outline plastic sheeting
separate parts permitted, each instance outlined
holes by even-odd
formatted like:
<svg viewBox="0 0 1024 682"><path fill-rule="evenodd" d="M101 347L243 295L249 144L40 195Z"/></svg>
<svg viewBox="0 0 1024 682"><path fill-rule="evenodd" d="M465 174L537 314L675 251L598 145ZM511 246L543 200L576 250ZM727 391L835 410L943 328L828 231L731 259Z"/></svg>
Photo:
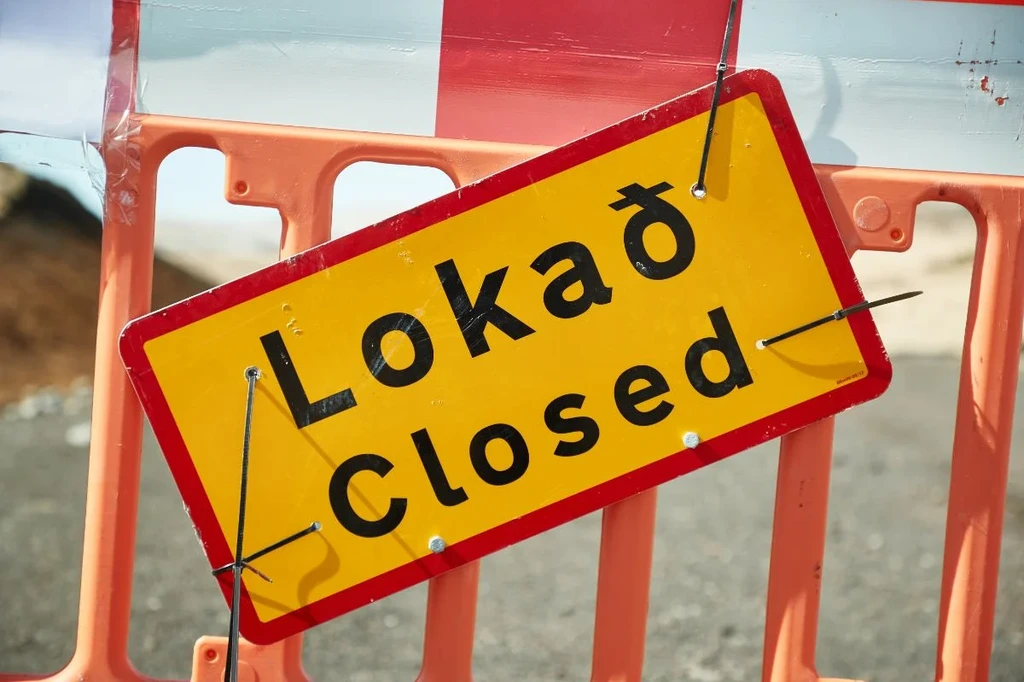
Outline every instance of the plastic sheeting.
<svg viewBox="0 0 1024 682"><path fill-rule="evenodd" d="M107 70L111 48L112 0L0 0L0 77L0 130L76 140L99 141L101 134L105 101Z"/></svg>
<svg viewBox="0 0 1024 682"><path fill-rule="evenodd" d="M559 144L713 80L729 0L718 0L695 8L677 0L651 0L641 12L621 0L482 2L475 0L378 0L369 4L320 0L215 0L199 3L141 0L136 107L139 112L347 129L552 144ZM1024 1L999 4L913 0L747 0L741 4L731 60L741 67L767 68L781 78L813 160L817 163L1024 175ZM0 0L0 63L18 65L0 72L0 129L94 142L100 139L111 41L112 0ZM136 49L132 39L112 47L118 59L122 50Z"/></svg>

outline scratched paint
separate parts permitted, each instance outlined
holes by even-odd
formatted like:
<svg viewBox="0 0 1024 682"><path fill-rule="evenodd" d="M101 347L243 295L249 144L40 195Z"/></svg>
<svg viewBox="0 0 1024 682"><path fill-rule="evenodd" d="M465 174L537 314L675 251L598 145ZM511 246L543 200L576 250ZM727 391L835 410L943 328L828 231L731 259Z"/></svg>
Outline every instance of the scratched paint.
<svg viewBox="0 0 1024 682"><path fill-rule="evenodd" d="M624 15L620 1L481 3L464 0L380 0L370 3L340 3L329 0L215 0L205 3L141 0L139 109L154 113L416 134L559 143L714 78L726 1L711 3L707 12L690 12L686 3L653 0L642 15ZM1017 0L1003 4L909 0L743 0L734 45L740 67L765 67L780 76L814 162L1024 175L1024 96L1024 5ZM5 13L0 52L4 62L38 65L38 71L8 70L0 75L5 98L0 127L65 137L97 139L102 109L111 0L43 0L15 4Z"/></svg>
<svg viewBox="0 0 1024 682"><path fill-rule="evenodd" d="M1024 90L1024 7L907 0L825 0L812 5L802 0L747 0L738 50L741 67L759 66L774 71L782 81L814 162L833 164L1024 175L1024 144L1020 140L1024 103L1012 93Z"/></svg>
<svg viewBox="0 0 1024 682"><path fill-rule="evenodd" d="M727 2L715 2L706 13L688 12L684 3L655 0L641 17L621 15L622 3L605 1L483 3L460 0L391 0L354 4L313 0L285 3L275 0L219 0L216 5L232 12L215 12L144 0L140 72L147 78L146 110L185 115L551 144L561 143L714 78ZM906 0L743 0L734 44L739 66L771 69L782 81L813 161L825 163L1024 175L1024 147L1018 138L1024 113L1024 98L1013 97L1024 85L1024 6Z"/></svg>

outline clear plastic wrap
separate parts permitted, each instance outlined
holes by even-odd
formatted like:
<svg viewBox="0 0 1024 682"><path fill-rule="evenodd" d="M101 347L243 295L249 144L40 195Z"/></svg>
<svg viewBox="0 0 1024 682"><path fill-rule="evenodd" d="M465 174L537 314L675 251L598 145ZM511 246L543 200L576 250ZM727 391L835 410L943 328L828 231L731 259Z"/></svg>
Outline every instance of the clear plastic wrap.
<svg viewBox="0 0 1024 682"><path fill-rule="evenodd" d="M682 2L653 0L640 15L623 2L478 2L474 0L383 0L373 3L340 3L327 0L217 0L211 3L177 3L148 0L4 0L0 62L19 65L0 74L0 130L99 143L105 110L124 138L126 119L111 108L132 106L136 112L230 120L547 144L558 144L712 80L728 2L714 2L697 12ZM1020 128L1024 115L1024 7L1021 3L921 2L914 0L835 0L813 8L801 0L743 2L732 59L740 67L766 67L782 79L815 163L1024 174ZM947 146L929 144L933 135L953 138ZM884 16L888 29L878 34L878 18ZM138 14L138 28L126 25Z"/></svg>

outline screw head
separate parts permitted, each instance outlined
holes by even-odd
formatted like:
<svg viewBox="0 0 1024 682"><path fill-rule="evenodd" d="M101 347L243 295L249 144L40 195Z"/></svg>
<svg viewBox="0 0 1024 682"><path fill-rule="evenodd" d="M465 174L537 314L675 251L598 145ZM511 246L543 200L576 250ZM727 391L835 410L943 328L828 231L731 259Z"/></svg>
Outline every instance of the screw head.
<svg viewBox="0 0 1024 682"><path fill-rule="evenodd" d="M707 196L707 192L706 187L694 183L691 187L690 190L693 197L699 200L703 200Z"/></svg>
<svg viewBox="0 0 1024 682"><path fill-rule="evenodd" d="M855 224L859 229L870 232L881 230L889 224L891 213L889 206L884 200L876 196L868 196L860 199L856 204L853 210L853 216Z"/></svg>
<svg viewBox="0 0 1024 682"><path fill-rule="evenodd" d="M686 432L683 437L683 442L684 446L688 449L693 449L697 447L700 443L700 438L697 433L693 432Z"/></svg>
<svg viewBox="0 0 1024 682"><path fill-rule="evenodd" d="M257 379L257 380L261 378L261 372L258 367L254 366L250 366L245 369L244 375L247 380L251 378Z"/></svg>
<svg viewBox="0 0 1024 682"><path fill-rule="evenodd" d="M438 554L444 551L446 547L446 544L443 538L439 536L432 536L428 542L428 547L433 554Z"/></svg>

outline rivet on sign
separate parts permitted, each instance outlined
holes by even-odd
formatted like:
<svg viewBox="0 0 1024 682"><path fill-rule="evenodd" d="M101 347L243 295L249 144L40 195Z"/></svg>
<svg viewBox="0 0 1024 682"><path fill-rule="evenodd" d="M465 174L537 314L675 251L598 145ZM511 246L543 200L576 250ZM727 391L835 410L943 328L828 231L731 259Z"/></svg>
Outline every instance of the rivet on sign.
<svg viewBox="0 0 1024 682"><path fill-rule="evenodd" d="M697 447L700 443L700 439L697 433L693 432L686 432L683 437L683 442L684 446L688 449L693 449Z"/></svg>
<svg viewBox="0 0 1024 682"><path fill-rule="evenodd" d="M244 375L247 380L251 377L259 380L261 377L261 371L256 366L251 366L246 369Z"/></svg>
<svg viewBox="0 0 1024 682"><path fill-rule="evenodd" d="M428 547L432 553L437 554L442 552L445 550L446 546L444 539L439 536L434 536L430 538L428 543Z"/></svg>
<svg viewBox="0 0 1024 682"><path fill-rule="evenodd" d="M701 200L705 198L707 194L706 188L696 183L690 189L691 193L696 199Z"/></svg>

